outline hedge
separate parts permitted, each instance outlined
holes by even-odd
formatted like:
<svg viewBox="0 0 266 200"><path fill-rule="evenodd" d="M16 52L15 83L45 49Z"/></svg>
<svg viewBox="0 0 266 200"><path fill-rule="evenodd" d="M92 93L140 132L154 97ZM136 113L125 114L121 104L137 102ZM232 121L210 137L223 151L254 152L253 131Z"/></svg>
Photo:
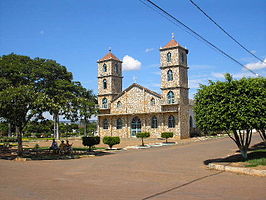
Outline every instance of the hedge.
<svg viewBox="0 0 266 200"><path fill-rule="evenodd" d="M108 145L111 150L113 148L111 147L117 144L120 144L120 137L116 136L105 136L103 139L103 143Z"/></svg>
<svg viewBox="0 0 266 200"><path fill-rule="evenodd" d="M92 146L96 145L100 143L100 137L98 136L91 136L89 137L86 136L82 137L82 144L85 146L89 146L89 151L91 151Z"/></svg>

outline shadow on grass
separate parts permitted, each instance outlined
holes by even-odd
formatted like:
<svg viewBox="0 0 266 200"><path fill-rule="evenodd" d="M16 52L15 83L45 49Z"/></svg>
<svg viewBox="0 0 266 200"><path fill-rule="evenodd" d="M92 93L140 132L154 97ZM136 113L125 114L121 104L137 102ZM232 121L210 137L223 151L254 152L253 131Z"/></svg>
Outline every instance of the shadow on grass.
<svg viewBox="0 0 266 200"><path fill-rule="evenodd" d="M54 153L48 150L39 150L26 149L23 153L22 158L28 158L31 160L64 160L77 159L81 158L85 156L97 156L95 157L109 155L114 154L110 152L100 151L102 150L90 151L85 150L81 151L76 151L76 150L71 153L62 154L56 153ZM13 160L18 157L17 155L17 151L12 149L13 150L2 152L0 152L0 159L9 160Z"/></svg>
<svg viewBox="0 0 266 200"><path fill-rule="evenodd" d="M203 163L206 165L208 165L210 163L230 162L243 162L249 160L264 158L266 158L266 151L263 151L264 150L266 149L266 144L263 142L260 143L256 144L252 146L252 147L248 150L252 152L249 152L248 155L248 159L246 160L244 160L240 153L235 155L232 155L227 157L221 158L209 159L204 161ZM261 149L262 151L260 151ZM239 152L238 150L237 152Z"/></svg>

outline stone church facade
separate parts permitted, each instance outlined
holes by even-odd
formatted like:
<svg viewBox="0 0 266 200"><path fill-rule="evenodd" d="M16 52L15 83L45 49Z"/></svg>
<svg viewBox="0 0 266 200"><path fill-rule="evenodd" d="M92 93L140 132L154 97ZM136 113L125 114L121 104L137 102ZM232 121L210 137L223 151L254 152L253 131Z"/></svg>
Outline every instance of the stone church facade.
<svg viewBox="0 0 266 200"><path fill-rule="evenodd" d="M138 84L134 83L126 89L122 91L122 61L117 58L111 51L101 59L97 61L98 65L98 102L99 106L98 125L98 133L101 137L108 136L119 136L123 138L128 138L135 137L137 132L150 132L152 138L159 138L162 132L173 132L176 137L182 139L189 137L189 131L192 121L189 117L189 111L192 107L189 105L188 90L188 74L187 58L188 50L181 46L174 38L160 49L161 88L161 95Z"/></svg>

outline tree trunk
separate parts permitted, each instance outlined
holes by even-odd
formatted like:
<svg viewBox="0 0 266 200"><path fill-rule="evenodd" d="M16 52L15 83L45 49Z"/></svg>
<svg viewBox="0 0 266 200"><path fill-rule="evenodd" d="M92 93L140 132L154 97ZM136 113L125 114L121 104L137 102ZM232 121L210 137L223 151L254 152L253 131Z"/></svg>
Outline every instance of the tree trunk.
<svg viewBox="0 0 266 200"><path fill-rule="evenodd" d="M266 131L262 129L258 130L257 131L259 132L260 136L264 143L265 141L266 143Z"/></svg>
<svg viewBox="0 0 266 200"><path fill-rule="evenodd" d="M11 127L11 123L8 123L8 137L11 137L12 136Z"/></svg>
<svg viewBox="0 0 266 200"><path fill-rule="evenodd" d="M18 156L22 156L23 152L22 139L22 132L21 128L16 127L17 136L18 142Z"/></svg>
<svg viewBox="0 0 266 200"><path fill-rule="evenodd" d="M241 153L242 157L246 160L247 158L247 154L248 148L251 142L252 132L253 131L248 129L243 131L239 130L233 130L234 138L228 133L227 133L230 138L236 143Z"/></svg>
<svg viewBox="0 0 266 200"><path fill-rule="evenodd" d="M144 142L142 137L142 146L144 146Z"/></svg>
<svg viewBox="0 0 266 200"><path fill-rule="evenodd" d="M245 161L246 159L247 161L247 149L245 148L240 150L241 154Z"/></svg>
<svg viewBox="0 0 266 200"><path fill-rule="evenodd" d="M57 140L61 139L60 138L59 133L59 116L56 112L56 115L55 113L53 117L54 119L54 136L56 139Z"/></svg>
<svg viewBox="0 0 266 200"><path fill-rule="evenodd" d="M87 136L87 118L85 116L84 121L84 127L85 125L84 130L84 135Z"/></svg>

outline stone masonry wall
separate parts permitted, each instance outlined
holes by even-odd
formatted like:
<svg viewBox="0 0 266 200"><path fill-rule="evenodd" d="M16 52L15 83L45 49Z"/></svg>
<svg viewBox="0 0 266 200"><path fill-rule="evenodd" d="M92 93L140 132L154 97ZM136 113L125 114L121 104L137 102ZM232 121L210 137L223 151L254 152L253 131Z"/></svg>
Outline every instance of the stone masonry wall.
<svg viewBox="0 0 266 200"><path fill-rule="evenodd" d="M177 113L155 113L153 114L129 115L117 116L103 116L99 117L99 127L98 132L99 130L100 137L109 136L118 136L124 138L130 138L131 136L131 125L132 119L136 116L140 118L142 126L141 131L144 132L150 132L152 138L157 138L161 137L161 133L164 132L172 132L174 133L174 137L176 137L180 138L180 134L179 117ZM168 128L168 119L171 114L175 117L175 128ZM151 128L151 120L153 116L156 116L158 121L158 128ZM123 126L122 129L117 129L116 126L116 119L121 118L123 122ZM108 119L109 125L108 129L103 129L103 121L104 119Z"/></svg>

